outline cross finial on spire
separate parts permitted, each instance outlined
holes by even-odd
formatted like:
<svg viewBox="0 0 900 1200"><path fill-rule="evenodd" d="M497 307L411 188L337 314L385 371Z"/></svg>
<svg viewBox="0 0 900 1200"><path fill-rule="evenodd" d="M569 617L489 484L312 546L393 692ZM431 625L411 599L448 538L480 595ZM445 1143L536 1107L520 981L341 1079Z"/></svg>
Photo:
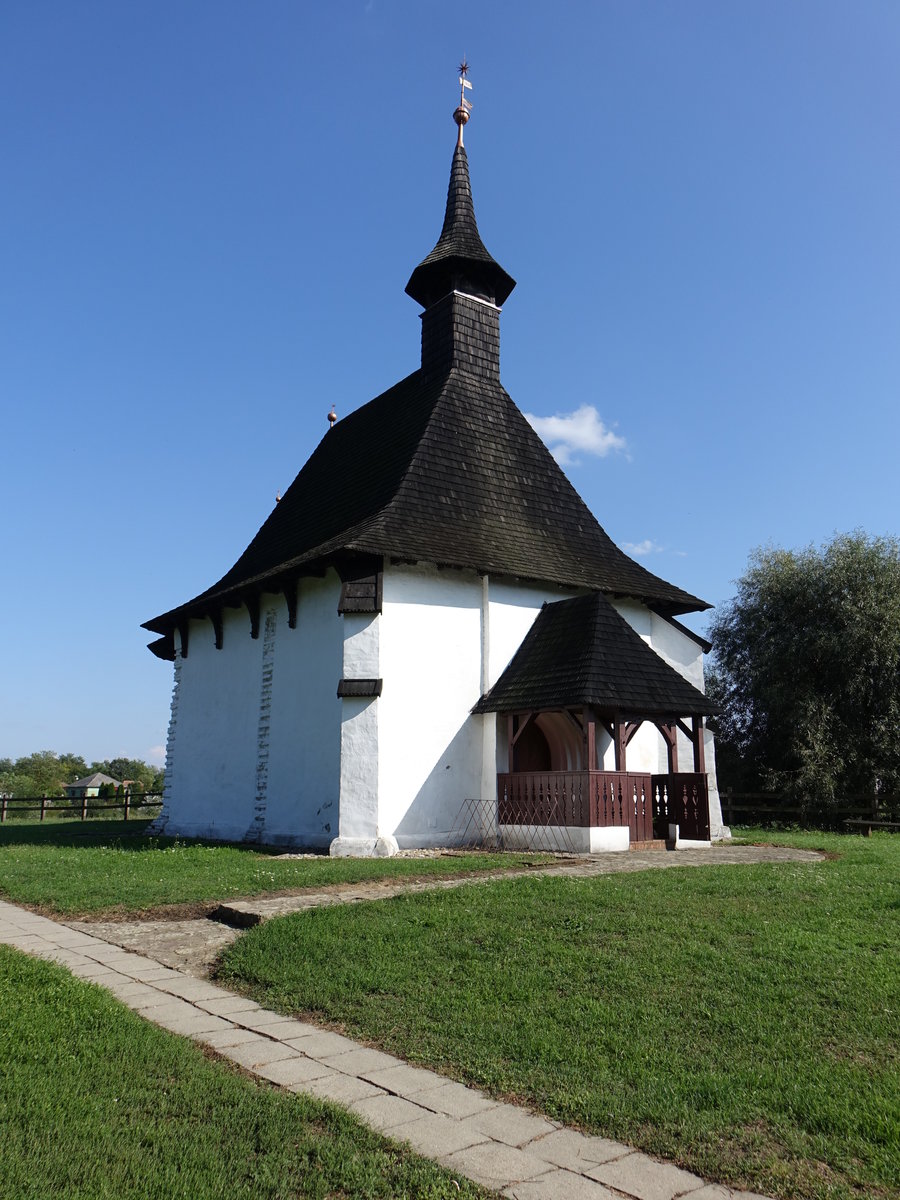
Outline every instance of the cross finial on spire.
<svg viewBox="0 0 900 1200"><path fill-rule="evenodd" d="M467 78L469 67L465 57L459 67L460 103L453 115L454 120L458 126L458 146L463 146L463 128L469 119L469 115L472 107L470 103L464 96L467 89L471 90L472 85Z"/></svg>

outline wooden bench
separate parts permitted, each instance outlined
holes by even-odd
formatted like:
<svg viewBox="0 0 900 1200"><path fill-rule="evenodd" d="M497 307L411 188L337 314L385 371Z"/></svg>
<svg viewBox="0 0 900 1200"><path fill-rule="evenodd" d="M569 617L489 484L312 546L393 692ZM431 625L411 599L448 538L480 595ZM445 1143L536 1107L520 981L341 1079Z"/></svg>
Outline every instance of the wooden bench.
<svg viewBox="0 0 900 1200"><path fill-rule="evenodd" d="M845 826L857 826L865 829L865 836L871 836L872 828L883 829L888 829L894 831L900 830L900 822L885 821L868 818L853 818L842 821Z"/></svg>

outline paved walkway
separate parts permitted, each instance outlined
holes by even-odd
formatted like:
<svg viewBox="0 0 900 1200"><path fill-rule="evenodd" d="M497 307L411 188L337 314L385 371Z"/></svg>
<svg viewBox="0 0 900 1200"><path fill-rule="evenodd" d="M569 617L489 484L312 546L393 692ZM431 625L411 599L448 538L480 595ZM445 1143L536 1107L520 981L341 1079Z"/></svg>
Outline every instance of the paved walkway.
<svg viewBox="0 0 900 1200"><path fill-rule="evenodd" d="M104 939L96 924L73 928L0 901L0 941L39 957L58 961L79 977L105 987L130 1008L169 1031L192 1038L254 1074L280 1086L346 1105L370 1126L456 1172L516 1200L718 1200L768 1200L756 1194L725 1188L613 1141L579 1133L522 1108L493 1100L483 1093L346 1038L265 1009L222 988ZM773 848L730 847L701 853L703 864L712 864L711 854L728 856L723 862L814 860L822 856L795 851L770 857ZM605 863L594 861L541 870L545 874L603 874ZM647 866L688 865L687 851L674 855L653 854ZM346 899L370 899L369 884L338 890ZM634 870L638 855L618 855L622 869ZM439 886L457 886L463 881L436 881ZM745 850L758 850L766 859L745 855ZM374 884L377 895L393 894Z"/></svg>
<svg viewBox="0 0 900 1200"><path fill-rule="evenodd" d="M335 885L288 896L267 896L221 903L212 919L116 921L66 921L70 927L140 953L198 978L207 978L212 965L224 948L239 936L241 930L277 916L321 906L370 901L418 891L448 889L534 875L584 878L605 874L680 867L789 862L820 862L823 856L818 852L784 847L723 845L701 850L665 851L640 851L599 854L521 869L492 871L450 879L432 877L416 880L374 880L362 883Z"/></svg>

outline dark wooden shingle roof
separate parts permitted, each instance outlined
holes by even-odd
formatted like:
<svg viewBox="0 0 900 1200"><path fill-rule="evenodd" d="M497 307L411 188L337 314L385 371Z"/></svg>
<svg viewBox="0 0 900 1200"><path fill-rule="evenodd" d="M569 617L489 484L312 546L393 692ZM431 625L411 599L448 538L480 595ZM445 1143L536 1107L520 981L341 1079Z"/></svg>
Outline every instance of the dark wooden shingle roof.
<svg viewBox="0 0 900 1200"><path fill-rule="evenodd" d="M242 555L225 575L202 594L144 624L168 640L154 651L171 657L171 631L187 618L213 614L222 604L239 604L263 591L275 592L302 574L322 569L343 554L386 556L640 598L674 614L706 608L706 603L654 575L617 549L499 382L499 310L492 301L506 298L514 283L485 250L475 224L465 151L456 148L443 232L434 250L413 273L408 291L431 305L423 315L422 368L337 423L326 435Z"/></svg>
<svg viewBox="0 0 900 1200"><path fill-rule="evenodd" d="M593 705L601 710L632 716L676 717L717 712L717 708L646 643L602 595L596 593L544 605L511 662L494 685L477 704L473 712L518 712Z"/></svg>

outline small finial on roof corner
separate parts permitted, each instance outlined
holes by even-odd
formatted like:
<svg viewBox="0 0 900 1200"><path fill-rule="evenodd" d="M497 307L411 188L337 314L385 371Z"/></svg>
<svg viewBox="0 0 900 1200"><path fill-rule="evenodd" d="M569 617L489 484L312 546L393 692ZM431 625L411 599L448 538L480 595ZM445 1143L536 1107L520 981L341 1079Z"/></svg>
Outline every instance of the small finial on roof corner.
<svg viewBox="0 0 900 1200"><path fill-rule="evenodd" d="M453 118L458 127L457 147L463 147L463 128L468 121L471 112L472 106L465 96L466 89L471 90L472 85L467 78L469 67L465 55L459 67L460 99L460 104L454 112Z"/></svg>
<svg viewBox="0 0 900 1200"><path fill-rule="evenodd" d="M332 429L337 419L337 416L334 405L332 403L331 409L328 414L329 430Z"/></svg>

